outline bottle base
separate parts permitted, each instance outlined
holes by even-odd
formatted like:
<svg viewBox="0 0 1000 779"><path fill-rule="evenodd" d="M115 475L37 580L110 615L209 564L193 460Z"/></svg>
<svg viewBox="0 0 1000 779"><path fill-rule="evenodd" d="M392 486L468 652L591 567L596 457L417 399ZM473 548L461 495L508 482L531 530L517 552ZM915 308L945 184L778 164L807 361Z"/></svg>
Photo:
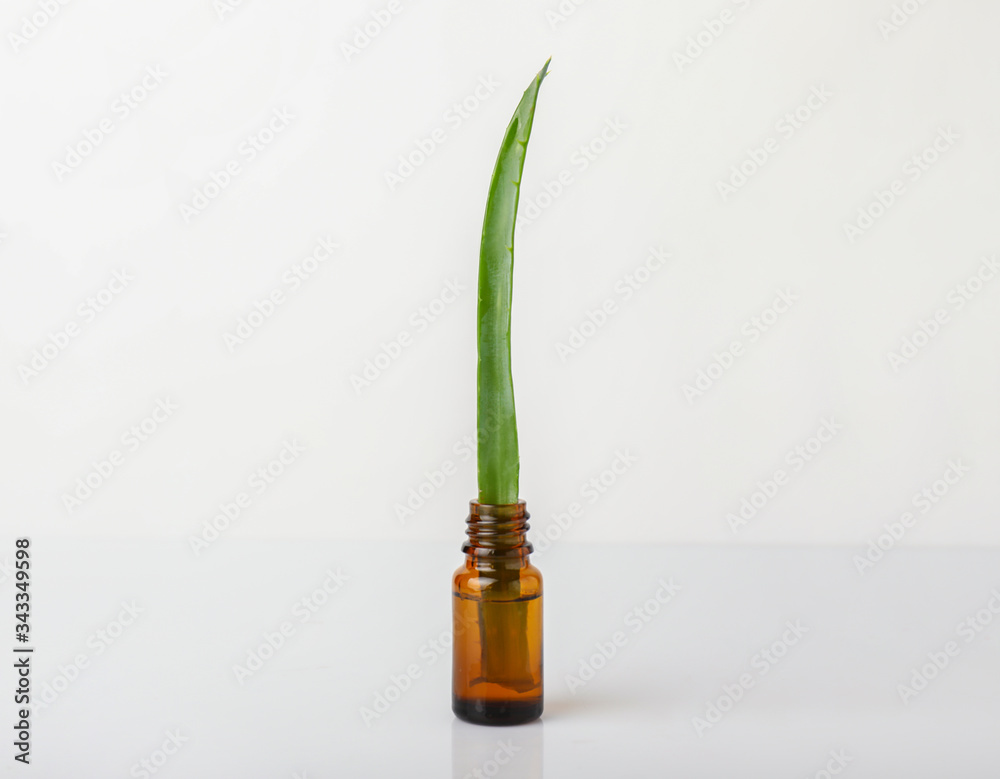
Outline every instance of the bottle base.
<svg viewBox="0 0 1000 779"><path fill-rule="evenodd" d="M528 701L498 701L477 699L465 699L454 695L452 707L454 713L459 719L474 724L502 726L528 723L539 718L543 710L543 700L540 698Z"/></svg>

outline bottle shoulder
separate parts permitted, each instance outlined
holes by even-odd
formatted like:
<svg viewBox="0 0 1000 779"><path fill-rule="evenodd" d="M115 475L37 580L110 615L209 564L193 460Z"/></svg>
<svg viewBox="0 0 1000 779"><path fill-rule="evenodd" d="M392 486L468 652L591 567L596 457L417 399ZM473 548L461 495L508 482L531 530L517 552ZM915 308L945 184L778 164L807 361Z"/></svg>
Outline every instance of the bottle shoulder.
<svg viewBox="0 0 1000 779"><path fill-rule="evenodd" d="M515 568L502 568L483 565L474 566L467 562L456 570L452 580L453 590L456 594L472 596L482 595L486 596L520 598L540 596L542 592L543 581L541 571L529 562Z"/></svg>

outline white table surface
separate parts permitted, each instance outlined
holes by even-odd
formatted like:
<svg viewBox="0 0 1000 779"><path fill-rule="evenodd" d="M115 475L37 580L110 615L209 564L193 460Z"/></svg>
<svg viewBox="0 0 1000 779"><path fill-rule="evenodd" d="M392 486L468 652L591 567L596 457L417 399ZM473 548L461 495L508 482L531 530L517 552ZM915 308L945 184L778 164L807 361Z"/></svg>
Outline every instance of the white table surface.
<svg viewBox="0 0 1000 779"><path fill-rule="evenodd" d="M450 711L450 655L432 642L447 636L450 616L449 575L462 559L455 545L221 539L197 559L182 541L34 540L33 629L35 697L54 685L64 689L33 717L32 767L17 766L5 741L2 775L70 779L140 776L205 778L500 777L823 777L832 750L850 758L840 775L852 778L953 777L976 779L1000 776L1000 630L990 621L970 642L957 626L989 605L992 589L1000 587L1000 551L898 548L862 576L851 561L856 549L649 547L558 545L534 557L545 576L546 710L540 722L513 728L484 728L457 722ZM950 640L960 647L945 669L905 705L897 687ZM585 686L570 692L566 677L619 629L625 645ZM232 668L286 621L292 627L283 647L240 685ZM717 724L699 734L694 719L746 672L755 683ZM420 674L378 720L366 725L361 711L413 664ZM682 590L638 631L624 617L655 594L660 578L678 584ZM306 623L295 604L323 584L328 569L350 577ZM773 644L795 620L808 631L761 676L760 649ZM95 632L115 621L124 601L143 611L104 649ZM144 774L138 761L153 756L170 731L187 740L152 773ZM57 675L82 654L87 664L67 687ZM514 756L504 765L491 763L502 742ZM11 579L0 585L0 601L13 603ZM14 684L11 663L3 663L4 689ZM3 709L13 725L13 703Z"/></svg>

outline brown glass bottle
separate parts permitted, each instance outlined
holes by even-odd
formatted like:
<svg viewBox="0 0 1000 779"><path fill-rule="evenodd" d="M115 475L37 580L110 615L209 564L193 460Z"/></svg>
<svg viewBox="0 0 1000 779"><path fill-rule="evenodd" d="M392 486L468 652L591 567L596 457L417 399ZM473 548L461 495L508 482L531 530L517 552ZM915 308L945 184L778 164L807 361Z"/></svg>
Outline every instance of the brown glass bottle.
<svg viewBox="0 0 1000 779"><path fill-rule="evenodd" d="M487 505L472 500L467 521L467 539L461 548L466 556L465 564L456 571L453 582L453 710L460 719L479 724L506 725L524 723L538 718L543 710L542 607L542 576L528 560L533 547L526 539L529 515L523 500L515 504Z"/></svg>

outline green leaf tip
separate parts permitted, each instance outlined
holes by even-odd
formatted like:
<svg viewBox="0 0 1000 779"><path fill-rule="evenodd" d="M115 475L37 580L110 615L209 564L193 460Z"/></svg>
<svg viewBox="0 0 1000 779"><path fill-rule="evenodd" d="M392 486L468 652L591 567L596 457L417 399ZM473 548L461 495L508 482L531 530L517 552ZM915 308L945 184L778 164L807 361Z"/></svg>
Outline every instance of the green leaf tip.
<svg viewBox="0 0 1000 779"><path fill-rule="evenodd" d="M479 502L485 504L510 504L518 501L519 457L510 350L510 321L514 251L514 237L522 174L539 88L548 73L550 57L525 91L511 119L503 138L490 184L480 247L477 325L478 358L477 371L477 439Z"/></svg>

